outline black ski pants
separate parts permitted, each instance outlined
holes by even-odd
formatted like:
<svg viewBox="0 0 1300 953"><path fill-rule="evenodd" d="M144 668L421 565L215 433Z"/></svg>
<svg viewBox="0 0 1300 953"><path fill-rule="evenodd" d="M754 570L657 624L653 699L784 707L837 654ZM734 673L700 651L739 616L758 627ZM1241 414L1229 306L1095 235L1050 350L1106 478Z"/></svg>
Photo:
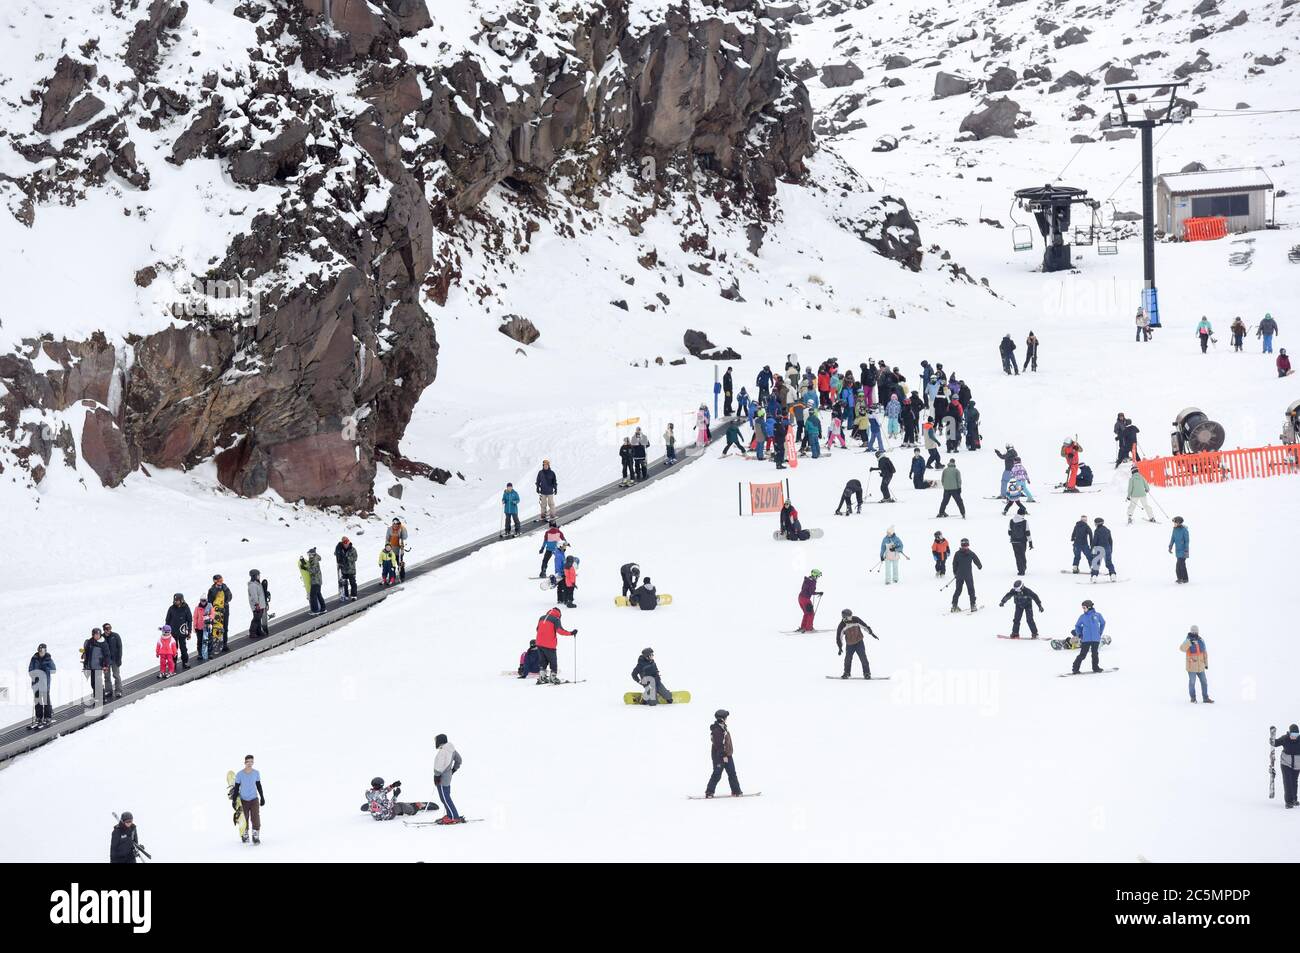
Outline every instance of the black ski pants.
<svg viewBox="0 0 1300 953"><path fill-rule="evenodd" d="M1018 575L1024 575L1027 568L1026 552L1027 544L1023 543L1012 542L1012 547L1016 564Z"/></svg>
<svg viewBox="0 0 1300 953"><path fill-rule="evenodd" d="M939 510L938 516L946 516L946 508L950 500L956 503L960 513L964 518L965 510L960 489L951 490L945 489Z"/></svg>
<svg viewBox="0 0 1300 953"><path fill-rule="evenodd" d="M1281 766L1284 788L1284 795L1285 803L1295 804L1300 802L1297 801L1297 783L1300 778L1300 769L1292 768Z"/></svg>
<svg viewBox="0 0 1300 953"><path fill-rule="evenodd" d="M870 670L863 641L846 646L843 674L847 676L851 675L852 661L855 656L860 660L861 669L864 677L870 677Z"/></svg>
<svg viewBox="0 0 1300 953"><path fill-rule="evenodd" d="M723 772L727 774L730 790L733 796L741 794L741 790L736 773L734 758L723 759L719 757L713 760L713 770L706 788L706 794L713 795Z"/></svg>
<svg viewBox="0 0 1300 953"><path fill-rule="evenodd" d="M893 474L889 474L882 477L880 489L883 499L888 500L893 499L889 491L889 487L893 477Z"/></svg>
<svg viewBox="0 0 1300 953"><path fill-rule="evenodd" d="M1098 653L1100 642L1093 642L1081 643L1079 652L1074 661L1072 667L1072 671L1077 674L1084 659L1091 652L1092 672L1101 672L1101 668L1098 657Z"/></svg>
<svg viewBox="0 0 1300 953"><path fill-rule="evenodd" d="M310 585L309 596L310 608L313 613L324 612L327 607L321 589L321 584L314 582Z"/></svg>
<svg viewBox="0 0 1300 953"><path fill-rule="evenodd" d="M546 648L538 646L538 654L540 666L539 672L545 672L549 669L551 673L558 674L558 663L557 650L554 648Z"/></svg>
<svg viewBox="0 0 1300 953"><path fill-rule="evenodd" d="M856 497L856 506L859 513L863 502L863 495L861 490L851 491L846 489L843 494L835 512L838 516L842 508L847 508L849 512L853 511L854 500Z"/></svg>
<svg viewBox="0 0 1300 953"><path fill-rule="evenodd" d="M1186 565L1186 561L1185 557L1178 557L1176 560L1176 578L1183 583L1189 581Z"/></svg>
<svg viewBox="0 0 1300 953"><path fill-rule="evenodd" d="M973 580L973 576L968 574L959 574L954 576L956 581L954 594L952 600L952 606L956 607L964 587L967 592L972 610L976 607L976 595Z"/></svg>
<svg viewBox="0 0 1300 953"><path fill-rule="evenodd" d="M1015 637L1019 635L1022 616L1026 622L1032 636L1037 637L1039 633L1034 618L1032 603L1028 603L1023 606L1016 604L1011 634Z"/></svg>
<svg viewBox="0 0 1300 953"><path fill-rule="evenodd" d="M622 595L626 597L630 595L637 586L639 574L630 572L621 572L622 590Z"/></svg>

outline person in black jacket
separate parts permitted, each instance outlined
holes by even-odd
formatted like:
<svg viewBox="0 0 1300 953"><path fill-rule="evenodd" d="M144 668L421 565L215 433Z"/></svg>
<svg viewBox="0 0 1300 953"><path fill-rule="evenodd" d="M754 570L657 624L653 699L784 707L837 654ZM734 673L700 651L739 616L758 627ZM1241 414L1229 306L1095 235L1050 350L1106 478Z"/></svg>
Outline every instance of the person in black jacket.
<svg viewBox="0 0 1300 953"><path fill-rule="evenodd" d="M1014 352L1017 346L1008 333L1002 340L999 346L999 349L1005 374L1012 375L1013 369L1016 376L1020 375Z"/></svg>
<svg viewBox="0 0 1300 953"><path fill-rule="evenodd" d="M633 562L625 564L620 567L620 573L622 584L622 590L621 594L625 597L629 596L637 586L640 575L640 570L639 565Z"/></svg>
<svg viewBox="0 0 1300 953"><path fill-rule="evenodd" d="M976 611L976 596L973 578L973 566L982 569L982 564L977 555L970 548L969 539L963 538L960 542L960 549L952 556L952 569L956 584L951 606L951 612L960 612L958 606L959 599L964 587L968 593L971 611Z"/></svg>
<svg viewBox="0 0 1300 953"><path fill-rule="evenodd" d="M773 458L777 469L786 469L785 457L786 437L789 427L789 421L784 413L779 413L774 423L773 448Z"/></svg>
<svg viewBox="0 0 1300 953"><path fill-rule="evenodd" d="M651 579L647 576L642 581L640 586L634 590L630 598L631 604L644 611L654 610L658 607L656 587L652 585Z"/></svg>
<svg viewBox="0 0 1300 953"><path fill-rule="evenodd" d="M974 452L980 448L980 437L978 427L980 415L973 400L965 404L966 441L967 449Z"/></svg>
<svg viewBox="0 0 1300 953"><path fill-rule="evenodd" d="M878 466L871 468L870 472L879 472L881 476L881 491L883 500L893 502L895 501L889 491L889 485L896 471L894 465L885 455L883 451L876 451L876 457Z"/></svg>
<svg viewBox="0 0 1300 953"><path fill-rule="evenodd" d="M111 658L108 646L102 635L101 628L93 628L90 637L82 645L82 667L90 682L91 688L92 705L97 707L100 703L107 704L112 698L112 689L109 683L111 663Z"/></svg>
<svg viewBox="0 0 1300 953"><path fill-rule="evenodd" d="M1026 550L1033 548L1031 534L1025 516L1025 511L1022 505L1010 520L1008 533L1017 567L1017 575L1024 576L1027 568Z"/></svg>
<svg viewBox="0 0 1300 953"><path fill-rule="evenodd" d="M673 703L672 694L663 684L654 657L654 650L648 647L642 651L631 673L632 677L643 688L643 696L639 704L656 706L661 698L667 705Z"/></svg>
<svg viewBox="0 0 1300 953"><path fill-rule="evenodd" d="M1034 603L1041 613L1043 605L1035 592L1024 585L1019 579L1013 583L1011 590L999 601L999 606L1003 606L1009 599L1013 599L1015 609L1013 623L1010 638L1018 639L1022 617L1024 617L1030 630L1032 639L1038 639L1038 632L1034 617Z"/></svg>
<svg viewBox="0 0 1300 953"><path fill-rule="evenodd" d="M879 639L870 626L854 614L851 609L843 609L841 621L837 627L836 634L837 654L843 654L845 643L849 652L845 657L842 679L848 679L851 675L852 660L855 656L859 659L864 679L871 679L869 663L865 651L865 638L868 634L874 639Z"/></svg>
<svg viewBox="0 0 1300 953"><path fill-rule="evenodd" d="M123 697L123 689L120 671L123 659L123 643L120 635L113 630L110 623L106 622L102 624L102 633L107 646L110 659L110 670L114 697L119 698Z"/></svg>
<svg viewBox="0 0 1300 953"><path fill-rule="evenodd" d="M31 658L28 669L34 697L34 718L30 727L33 729L46 727L53 722L50 690L52 677L56 670L56 666L52 657L48 652L46 643L41 643Z"/></svg>
<svg viewBox="0 0 1300 953"><path fill-rule="evenodd" d="M182 593L175 593L173 597L173 603L168 609L164 622L171 627L172 632L178 643L181 659L182 668L188 669L188 658L187 643L191 634L193 615L192 611L186 602Z"/></svg>
<svg viewBox="0 0 1300 953"><path fill-rule="evenodd" d="M1079 574L1079 563L1081 558L1091 562L1092 539L1092 531L1085 513L1081 516L1072 531L1071 540L1073 548L1073 570L1074 574Z"/></svg>
<svg viewBox="0 0 1300 953"><path fill-rule="evenodd" d="M728 367L722 378L723 395L724 399L723 416L731 416L733 412L733 385L732 368Z"/></svg>
<svg viewBox="0 0 1300 953"><path fill-rule="evenodd" d="M726 721L730 713L724 709L720 709L715 712L715 721L710 725L711 747L711 755L713 770L705 792L705 798L714 798L714 792L724 770L727 774L732 797L739 797L743 794L737 778L734 762L732 741Z"/></svg>
<svg viewBox="0 0 1300 953"><path fill-rule="evenodd" d="M1141 459L1135 450L1139 429L1129 418L1124 418L1123 426L1117 434L1119 445L1115 467L1117 468L1127 462L1134 461Z"/></svg>
<svg viewBox="0 0 1300 953"><path fill-rule="evenodd" d="M137 863L138 837L138 832L134 825L132 812L126 811L121 814L119 822L112 830L110 842L110 864Z"/></svg>
<svg viewBox="0 0 1300 953"><path fill-rule="evenodd" d="M1284 748L1281 760L1284 786L1284 796L1286 809L1294 808L1300 803L1297 799L1297 783L1300 778L1300 728L1294 723L1289 726L1287 735L1273 739L1272 746Z"/></svg>
<svg viewBox="0 0 1300 953"><path fill-rule="evenodd" d="M618 449L622 468L620 486L631 486L635 480L634 450L632 446L630 437L625 437L623 445Z"/></svg>
<svg viewBox="0 0 1300 953"><path fill-rule="evenodd" d="M535 489L539 498L540 514L537 522L547 521L556 519L555 504L555 498L558 488L558 478L551 468L549 459L544 459L542 465L535 478Z"/></svg>
<svg viewBox="0 0 1300 953"><path fill-rule="evenodd" d="M1104 524L1103 518L1098 517L1093 520L1094 526L1092 531L1091 544L1092 558L1090 564L1090 576L1098 577L1103 558L1108 571L1109 577L1113 579L1117 574L1112 560L1113 540L1110 531Z"/></svg>

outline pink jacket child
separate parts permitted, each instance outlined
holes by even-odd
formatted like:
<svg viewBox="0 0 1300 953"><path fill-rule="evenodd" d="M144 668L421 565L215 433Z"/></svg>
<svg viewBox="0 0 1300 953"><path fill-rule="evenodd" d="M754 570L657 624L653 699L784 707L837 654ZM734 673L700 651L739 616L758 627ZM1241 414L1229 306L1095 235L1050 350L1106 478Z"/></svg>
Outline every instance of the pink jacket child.
<svg viewBox="0 0 1300 953"><path fill-rule="evenodd" d="M164 625L160 630L162 634L156 645L156 653L160 662L160 670L157 677L161 679L175 674L175 659L178 653L177 643L171 633L171 626Z"/></svg>

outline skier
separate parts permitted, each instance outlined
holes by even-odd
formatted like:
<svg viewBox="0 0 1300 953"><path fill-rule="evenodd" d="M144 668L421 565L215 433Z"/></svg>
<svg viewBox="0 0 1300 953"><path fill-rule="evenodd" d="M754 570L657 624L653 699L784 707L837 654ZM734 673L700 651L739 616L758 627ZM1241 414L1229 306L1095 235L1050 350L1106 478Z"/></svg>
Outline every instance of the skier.
<svg viewBox="0 0 1300 953"><path fill-rule="evenodd" d="M344 603L357 599L356 569L358 556L356 548L352 545L349 538L344 536L336 546L334 552L339 583L340 602ZM515 500L517 504L518 497L516 493ZM507 527L509 521L507 515Z"/></svg>
<svg viewBox="0 0 1300 953"><path fill-rule="evenodd" d="M131 811L123 811L118 822L112 830L110 840L110 863L117 864L136 863L139 848L138 837L138 832L134 824L133 815Z"/></svg>
<svg viewBox="0 0 1300 953"><path fill-rule="evenodd" d="M742 386L737 396L737 416L752 419L752 403L745 387Z"/></svg>
<svg viewBox="0 0 1300 953"><path fill-rule="evenodd" d="M404 556L407 549L408 532L399 518L394 518L387 532L386 540L394 552L401 580L405 580L406 573ZM323 597L321 600L322 612L325 608Z"/></svg>
<svg viewBox="0 0 1300 953"><path fill-rule="evenodd" d="M864 450L869 451L874 448L878 452L883 452L884 446L880 423L878 414L870 414L868 420L868 435Z"/></svg>
<svg viewBox="0 0 1300 953"><path fill-rule="evenodd" d="M797 599L799 606L803 613L801 622L797 632L806 633L814 631L814 618L815 610L812 604L812 596L820 597L824 594L816 589L822 574L819 569L812 569L803 581Z"/></svg>
<svg viewBox="0 0 1300 953"><path fill-rule="evenodd" d="M558 488L557 474L552 470L549 459L543 459L542 466L535 478L535 490L538 495L540 509L538 523L544 520L555 521L555 498Z"/></svg>
<svg viewBox="0 0 1300 953"><path fill-rule="evenodd" d="M208 635L210 630L209 620L210 614L210 608L206 598L200 598L194 610L193 627L200 661L205 661L209 659L211 652Z"/></svg>
<svg viewBox="0 0 1300 953"><path fill-rule="evenodd" d="M631 604L644 611L656 610L658 604L657 588L652 585L651 579L647 576L643 580L640 586L635 589L630 598Z"/></svg>
<svg viewBox="0 0 1300 953"><path fill-rule="evenodd" d="M554 563L555 568L555 574L559 575L563 567L562 557L559 547L562 542L567 542L564 533L559 528L556 522L551 520L543 536L542 545L537 552L543 556L538 576L539 579L546 578L548 564Z"/></svg>
<svg viewBox="0 0 1300 953"><path fill-rule="evenodd" d="M724 709L720 709L715 712L715 722L710 726L711 744L711 756L713 768L705 793L706 798L713 799L717 784L725 769L732 796L737 798L743 794L737 778L733 757L733 744L726 721L730 713ZM1291 782L1291 790L1294 791L1294 778ZM1282 761L1286 765L1286 755Z"/></svg>
<svg viewBox="0 0 1300 953"><path fill-rule="evenodd" d="M265 581L260 578L260 572L255 569L249 571L249 581L247 585L247 591L252 618L249 629L250 639L256 639L270 635L267 620L267 614L269 603Z"/></svg>
<svg viewBox="0 0 1300 953"><path fill-rule="evenodd" d="M1073 493L1078 492L1077 485L1079 473L1079 462L1081 447L1077 442L1068 438L1062 442L1061 455L1066 461L1068 469L1068 474L1064 492Z"/></svg>
<svg viewBox="0 0 1300 953"><path fill-rule="evenodd" d="M733 402L733 385L732 368L728 367L722 377L723 399L724 397L723 412L724 416L731 416L733 412L732 408Z"/></svg>
<svg viewBox="0 0 1300 953"><path fill-rule="evenodd" d="M919 489L926 489L931 488L935 485L935 481L925 480L926 468L925 460L922 456L918 447L914 452L910 468L910 475L912 479L914 488Z"/></svg>
<svg viewBox="0 0 1300 953"><path fill-rule="evenodd" d="M173 676L175 672L175 661L177 653L176 642L172 635L172 630L169 625L160 626L160 637L156 645L156 656L159 661L159 671L156 677L161 680Z"/></svg>
<svg viewBox="0 0 1300 953"><path fill-rule="evenodd" d="M967 591L971 612L976 611L976 596L973 575L973 566L982 570L982 564L976 553L972 550L968 539L964 538L960 542L960 549L953 555L952 568L956 584L951 605L951 612L959 612L958 602L964 587Z"/></svg>
<svg viewBox="0 0 1300 953"><path fill-rule="evenodd" d="M1081 558L1091 563L1092 541L1092 531L1085 513L1081 516L1072 531L1071 540L1073 547L1073 573L1079 574L1079 563Z"/></svg>
<svg viewBox="0 0 1300 953"><path fill-rule="evenodd" d="M943 498L936 518L947 517L946 508L950 500L955 502L963 519L967 518L961 494L961 475L954 458L950 458L941 475L941 482L943 489Z"/></svg>
<svg viewBox="0 0 1300 953"><path fill-rule="evenodd" d="M1265 317L1260 321L1256 331L1257 337L1262 337L1262 353L1272 353L1272 338L1278 334L1278 326L1276 321L1272 318L1271 313L1266 313Z"/></svg>
<svg viewBox="0 0 1300 953"><path fill-rule="evenodd" d="M1003 606L1009 599L1013 599L1015 610L1010 638L1018 639L1022 617L1024 617L1030 630L1032 639L1038 639L1038 631L1034 618L1034 603L1040 612L1044 611L1040 598L1034 591L1024 586L1023 581L1017 580L1012 585L1011 590L999 601L999 606Z"/></svg>
<svg viewBox="0 0 1300 953"><path fill-rule="evenodd" d="M747 459L747 450L742 441L738 421L734 418L729 420L726 432L726 442L721 456L725 457L729 451L733 446L740 451L743 459ZM757 428L755 432L757 435Z"/></svg>
<svg viewBox="0 0 1300 953"><path fill-rule="evenodd" d="M1134 511L1140 503L1146 513L1148 522L1157 522L1151 509L1148 499L1149 485L1136 466L1132 466L1127 489L1128 508L1127 513L1127 523L1132 524Z"/></svg>
<svg viewBox="0 0 1300 953"><path fill-rule="evenodd" d="M397 558L390 545L385 543L379 557L379 563L381 570L381 582L384 587L392 586L398 582L397 569Z"/></svg>
<svg viewBox="0 0 1300 953"><path fill-rule="evenodd" d="M1032 329L1026 341L1026 349L1024 361L1024 365L1027 371L1037 372L1037 359L1039 342Z"/></svg>
<svg viewBox="0 0 1300 953"><path fill-rule="evenodd" d="M622 585L621 595L625 597L629 596L637 586L640 575L640 568L638 564L631 562L620 567L620 574Z"/></svg>
<svg viewBox="0 0 1300 953"><path fill-rule="evenodd" d="M112 690L109 682L111 661L108 645L102 637L102 629L94 628L89 639L82 646L82 666L91 686L91 706L98 706L101 702L106 705L112 698Z"/></svg>
<svg viewBox="0 0 1300 953"><path fill-rule="evenodd" d="M171 627L173 635L177 640L181 661L182 669L189 669L187 643L191 633L192 613L182 593L175 593L173 597L173 603L168 609L164 622Z"/></svg>
<svg viewBox="0 0 1300 953"><path fill-rule="evenodd" d="M1204 315L1196 327L1195 332L1199 338L1201 350L1203 354L1207 352L1208 345L1213 334L1212 325Z"/></svg>
<svg viewBox="0 0 1300 953"><path fill-rule="evenodd" d="M435 739L436 754L434 763L435 783L439 797L447 813L435 823L446 825L464 823L465 819L458 812L450 795L451 784L455 773L462 765L462 758L445 734L438 734Z"/></svg>
<svg viewBox="0 0 1300 953"><path fill-rule="evenodd" d="M892 394L889 398L885 408L885 414L887 422L887 435L892 438L900 436L900 419L902 411L902 406L896 394Z"/></svg>
<svg viewBox="0 0 1300 953"><path fill-rule="evenodd" d="M665 467L673 465L677 462L676 451L676 438L673 424L669 422L663 435L666 454ZM739 431L734 419L729 422L728 434L729 442L732 431L735 431L737 441L739 441ZM744 450L742 445L742 456L744 456Z"/></svg>
<svg viewBox="0 0 1300 953"><path fill-rule="evenodd" d="M557 581L557 600L568 608L577 608L574 599L574 593L576 589L576 580L577 568L580 561L577 556L565 555L563 570Z"/></svg>
<svg viewBox="0 0 1300 953"><path fill-rule="evenodd" d="M1012 468L1019 461L1019 457L1014 447L1009 444L1005 447L1005 452L994 450L995 455L1003 461L1004 467L999 484L997 498L1006 498L1006 486L1012 477Z"/></svg>
<svg viewBox="0 0 1300 953"><path fill-rule="evenodd" d="M1189 582L1186 564L1190 548L1190 535L1181 516L1174 516L1173 521L1174 526L1168 546L1168 551L1176 556L1176 584L1185 584Z"/></svg>
<svg viewBox="0 0 1300 953"><path fill-rule="evenodd" d="M322 593L323 575L321 568L320 559L316 547L311 547L307 553L306 560L308 577L310 610L312 615L320 615L328 610ZM390 542L385 545L385 550L396 551ZM390 529L389 536L393 533Z"/></svg>
<svg viewBox="0 0 1300 953"><path fill-rule="evenodd" d="M368 812L373 820L378 821L392 820L400 816L415 815L423 811L437 811L439 806L434 802L401 802L397 800L401 793L401 780L386 785L382 777L376 777L372 779L370 788L365 793L366 802L359 807L361 811Z"/></svg>
<svg viewBox="0 0 1300 953"><path fill-rule="evenodd" d="M636 427L632 440L632 454L634 466L634 479L638 482L643 481L648 478L646 456L646 450L650 442L648 436L643 433L640 427Z"/></svg>
<svg viewBox="0 0 1300 953"><path fill-rule="evenodd" d="M1137 436L1140 432L1139 428L1134 424L1132 420L1121 415L1122 425L1118 420L1116 438L1119 444L1118 452L1115 467L1117 468L1128 460L1136 461L1140 458L1136 451Z"/></svg>
<svg viewBox="0 0 1300 953"><path fill-rule="evenodd" d="M536 684L559 684L557 649L557 636L561 635L577 637L578 631L575 627L573 631L565 630L561 625L561 609L557 607L550 610L538 620L535 638L541 662L540 672Z"/></svg>
<svg viewBox="0 0 1300 953"><path fill-rule="evenodd" d="M653 648L648 647L643 649L631 673L632 678L640 685L643 691L643 698L637 703L652 706L658 705L661 698L665 704L673 704L672 692L663 685L657 665L655 661Z"/></svg>
<svg viewBox="0 0 1300 953"><path fill-rule="evenodd" d="M878 639L871 627L853 613L851 609L843 609L842 619L837 628L836 633L837 654L845 655L844 646L847 645L842 679L848 679L851 675L852 660L856 656L860 661L863 678L871 679L870 667L865 650L865 635L869 634L874 639Z"/></svg>
<svg viewBox="0 0 1300 953"><path fill-rule="evenodd" d="M1093 578L1098 577L1103 558L1110 578L1115 579L1116 571L1112 560L1113 540L1109 528L1105 526L1103 518L1098 517L1093 519L1094 527L1092 533L1092 559L1090 565L1090 573Z"/></svg>
<svg viewBox="0 0 1300 953"><path fill-rule="evenodd" d="M260 844L260 807L265 806L265 797L259 770L254 769L254 757L250 754L245 757L243 770L237 773L232 796L232 808L242 807L243 816L248 819L252 829L252 841L254 845ZM250 835L246 832L241 835L241 840L246 844Z"/></svg>
<svg viewBox="0 0 1300 953"><path fill-rule="evenodd" d="M834 515L841 515L841 508L845 511L843 515L851 515L855 512L854 507L854 500L856 500L856 512L860 514L863 501L863 489L861 483L856 479L850 479L846 483Z"/></svg>
<svg viewBox="0 0 1300 953"><path fill-rule="evenodd" d="M1294 723L1289 726L1287 735L1272 740L1272 746L1284 748L1281 761L1284 785L1284 798L1287 809L1296 807L1300 802L1297 797L1297 783L1300 778L1300 728Z"/></svg>
<svg viewBox="0 0 1300 953"><path fill-rule="evenodd" d="M532 675L538 674L540 670L540 657L537 643L534 638L525 652L521 654L517 671L519 679L525 679Z"/></svg>
<svg viewBox="0 0 1300 953"><path fill-rule="evenodd" d="M1071 633L1080 639L1080 648L1072 666L1072 674L1079 674L1080 667L1085 657L1091 652L1092 672L1102 672L1098 657L1098 653L1105 626L1105 620L1095 609L1092 600L1084 600L1081 605L1084 611L1078 619Z"/></svg>
<svg viewBox="0 0 1300 953"><path fill-rule="evenodd" d="M1021 459L1017 459L1010 469L1010 479L1007 484L1009 489L1012 481L1017 484L1016 490L1018 497L1026 499L1030 502L1035 502L1034 498L1029 488L1029 479L1027 471ZM1007 496L1012 495L1009 490Z"/></svg>
<svg viewBox="0 0 1300 953"><path fill-rule="evenodd" d="M946 573L946 566L950 545L941 532L935 531L931 550L935 565L936 576L943 577Z"/></svg>
<svg viewBox="0 0 1300 953"><path fill-rule="evenodd" d="M889 491L889 485L896 471L894 465L885 455L883 451L876 451L877 466L870 469L870 472L879 472L881 476L881 492L883 501L895 502Z"/></svg>
<svg viewBox="0 0 1300 953"><path fill-rule="evenodd" d="M1031 533L1022 510L1011 517L1008 533L1016 563L1018 576L1024 576L1027 568L1026 550L1033 548Z"/></svg>
<svg viewBox="0 0 1300 953"><path fill-rule="evenodd" d="M633 486L634 481L635 467L633 455L633 449L630 438L625 437L619 449L619 453L622 471L621 473L620 486L625 487Z"/></svg>
<svg viewBox="0 0 1300 953"><path fill-rule="evenodd" d="M811 456L814 460L820 458L820 441L822 434L822 423L816 410L808 412L804 427L804 431L810 445Z"/></svg>
<svg viewBox="0 0 1300 953"><path fill-rule="evenodd" d="M34 729L44 728L53 723L53 708L51 702L51 679L57 669L45 643L40 643L29 662L28 671L34 697L34 714L33 721L29 728Z"/></svg>
<svg viewBox="0 0 1300 953"><path fill-rule="evenodd" d="M904 546L901 538L896 535L894 526L890 526L880 544L880 559L884 566L885 584L897 583L899 579L899 562L904 553Z"/></svg>
<svg viewBox="0 0 1300 953"><path fill-rule="evenodd" d="M110 662L110 670L113 687L113 694L115 698L122 698L124 693L121 675L121 667L124 655L123 644L120 634L115 631L110 623L106 622L102 624L102 632L108 651Z"/></svg>
<svg viewBox="0 0 1300 953"><path fill-rule="evenodd" d="M1247 332L1247 328L1240 316L1236 316L1230 327L1231 339L1232 347L1235 352L1242 352L1244 344L1244 337Z"/></svg>
<svg viewBox="0 0 1300 953"><path fill-rule="evenodd" d="M1208 695L1207 679L1205 674L1208 669L1208 657L1207 648L1200 636L1198 626L1194 625L1190 627L1187 637L1180 646L1180 650L1185 654L1190 702L1196 703L1195 687L1198 680L1200 681L1202 703L1214 703Z"/></svg>

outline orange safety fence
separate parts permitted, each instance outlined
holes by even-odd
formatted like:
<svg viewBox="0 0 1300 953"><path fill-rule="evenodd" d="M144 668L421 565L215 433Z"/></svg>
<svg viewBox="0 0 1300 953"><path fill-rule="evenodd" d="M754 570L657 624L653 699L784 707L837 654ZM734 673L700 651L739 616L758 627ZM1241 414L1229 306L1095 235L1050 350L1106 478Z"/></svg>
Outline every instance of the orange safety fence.
<svg viewBox="0 0 1300 953"><path fill-rule="evenodd" d="M1228 232L1228 225L1226 217L1217 216L1213 217L1188 218L1184 220L1184 240L1191 241L1216 240L1226 236Z"/></svg>
<svg viewBox="0 0 1300 953"><path fill-rule="evenodd" d="M1268 477L1286 474L1300 474L1300 445L1277 446L1197 453L1145 459L1136 464L1143 477L1154 486L1188 486L1200 484L1225 482L1229 480Z"/></svg>

